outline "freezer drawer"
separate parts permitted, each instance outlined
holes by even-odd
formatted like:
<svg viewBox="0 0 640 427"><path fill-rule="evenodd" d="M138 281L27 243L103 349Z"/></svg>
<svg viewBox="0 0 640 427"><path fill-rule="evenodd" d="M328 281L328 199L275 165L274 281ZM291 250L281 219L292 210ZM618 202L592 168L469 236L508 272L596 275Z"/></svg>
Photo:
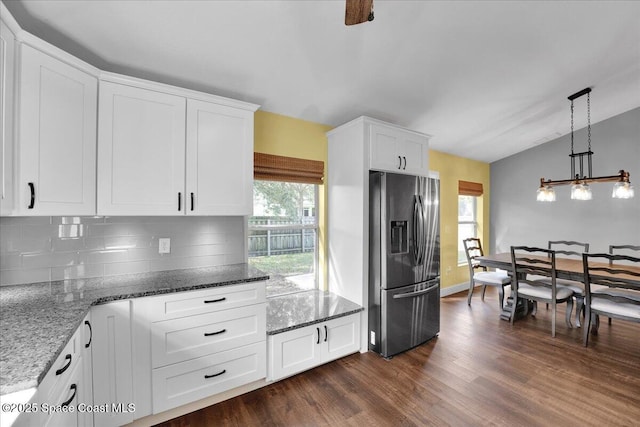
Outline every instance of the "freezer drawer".
<svg viewBox="0 0 640 427"><path fill-rule="evenodd" d="M440 303L440 293L439 278L431 281L389 290L381 290L381 333L380 352L383 356L388 357L399 353L428 341L439 333Z"/></svg>

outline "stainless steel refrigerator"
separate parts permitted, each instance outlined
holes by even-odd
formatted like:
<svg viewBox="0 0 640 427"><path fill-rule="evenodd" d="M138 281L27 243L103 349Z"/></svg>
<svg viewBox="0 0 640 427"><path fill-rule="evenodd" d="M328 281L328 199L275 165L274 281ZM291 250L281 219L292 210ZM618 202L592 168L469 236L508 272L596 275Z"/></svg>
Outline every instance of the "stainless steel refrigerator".
<svg viewBox="0 0 640 427"><path fill-rule="evenodd" d="M439 185L439 179L371 171L370 175L369 268L369 349L389 357L426 342L439 333L440 301Z"/></svg>

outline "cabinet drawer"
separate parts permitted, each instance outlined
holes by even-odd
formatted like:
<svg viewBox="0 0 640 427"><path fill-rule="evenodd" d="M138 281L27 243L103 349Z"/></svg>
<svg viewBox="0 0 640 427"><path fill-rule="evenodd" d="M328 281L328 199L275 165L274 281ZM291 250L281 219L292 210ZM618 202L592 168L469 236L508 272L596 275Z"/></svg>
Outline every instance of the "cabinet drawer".
<svg viewBox="0 0 640 427"><path fill-rule="evenodd" d="M145 298L149 305L149 321L158 321L200 314L266 302L265 282L252 282L250 283L233 285L210 288L198 291L183 292L155 297Z"/></svg>
<svg viewBox="0 0 640 427"><path fill-rule="evenodd" d="M239 308L153 323L151 327L152 337L152 364L154 368L195 358L206 355L265 340L266 336L266 303Z"/></svg>
<svg viewBox="0 0 640 427"><path fill-rule="evenodd" d="M157 413L243 385L266 377L266 342L261 342L219 353L160 368L154 369L152 374L153 392L153 412Z"/></svg>

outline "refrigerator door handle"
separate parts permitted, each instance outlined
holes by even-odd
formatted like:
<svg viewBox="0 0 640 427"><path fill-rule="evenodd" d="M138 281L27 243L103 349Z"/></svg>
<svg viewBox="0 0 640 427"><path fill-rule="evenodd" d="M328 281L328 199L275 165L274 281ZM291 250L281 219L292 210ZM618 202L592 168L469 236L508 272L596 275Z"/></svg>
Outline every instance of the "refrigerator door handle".
<svg viewBox="0 0 640 427"><path fill-rule="evenodd" d="M412 235L413 233L414 248L413 252L415 265L423 265L426 246L424 207L423 201L421 195L416 195L414 199L413 226Z"/></svg>
<svg viewBox="0 0 640 427"><path fill-rule="evenodd" d="M413 250L413 260L415 265L419 265L420 263L421 238L419 229L420 227L419 210L420 212L420 198L419 194L414 196L413 211L412 230Z"/></svg>
<svg viewBox="0 0 640 427"><path fill-rule="evenodd" d="M419 296L428 293L438 286L439 286L439 282L434 284L425 289L413 292L398 294L393 295L393 299L408 298Z"/></svg>

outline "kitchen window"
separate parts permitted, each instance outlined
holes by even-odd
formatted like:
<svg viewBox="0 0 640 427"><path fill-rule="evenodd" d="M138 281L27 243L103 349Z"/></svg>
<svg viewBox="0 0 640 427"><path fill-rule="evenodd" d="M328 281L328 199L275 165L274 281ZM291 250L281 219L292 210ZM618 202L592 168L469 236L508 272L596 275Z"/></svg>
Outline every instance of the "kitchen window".
<svg viewBox="0 0 640 427"><path fill-rule="evenodd" d="M467 238L478 237L478 199L483 195L483 188L481 183L477 183L465 181L459 181L458 212L458 265L462 265L467 263L464 246L462 241Z"/></svg>
<svg viewBox="0 0 640 427"><path fill-rule="evenodd" d="M270 275L270 279L267 285L268 295L276 295L306 289L318 289L318 184L322 183L324 162L254 153L254 207L253 216L248 219L248 263Z"/></svg>

